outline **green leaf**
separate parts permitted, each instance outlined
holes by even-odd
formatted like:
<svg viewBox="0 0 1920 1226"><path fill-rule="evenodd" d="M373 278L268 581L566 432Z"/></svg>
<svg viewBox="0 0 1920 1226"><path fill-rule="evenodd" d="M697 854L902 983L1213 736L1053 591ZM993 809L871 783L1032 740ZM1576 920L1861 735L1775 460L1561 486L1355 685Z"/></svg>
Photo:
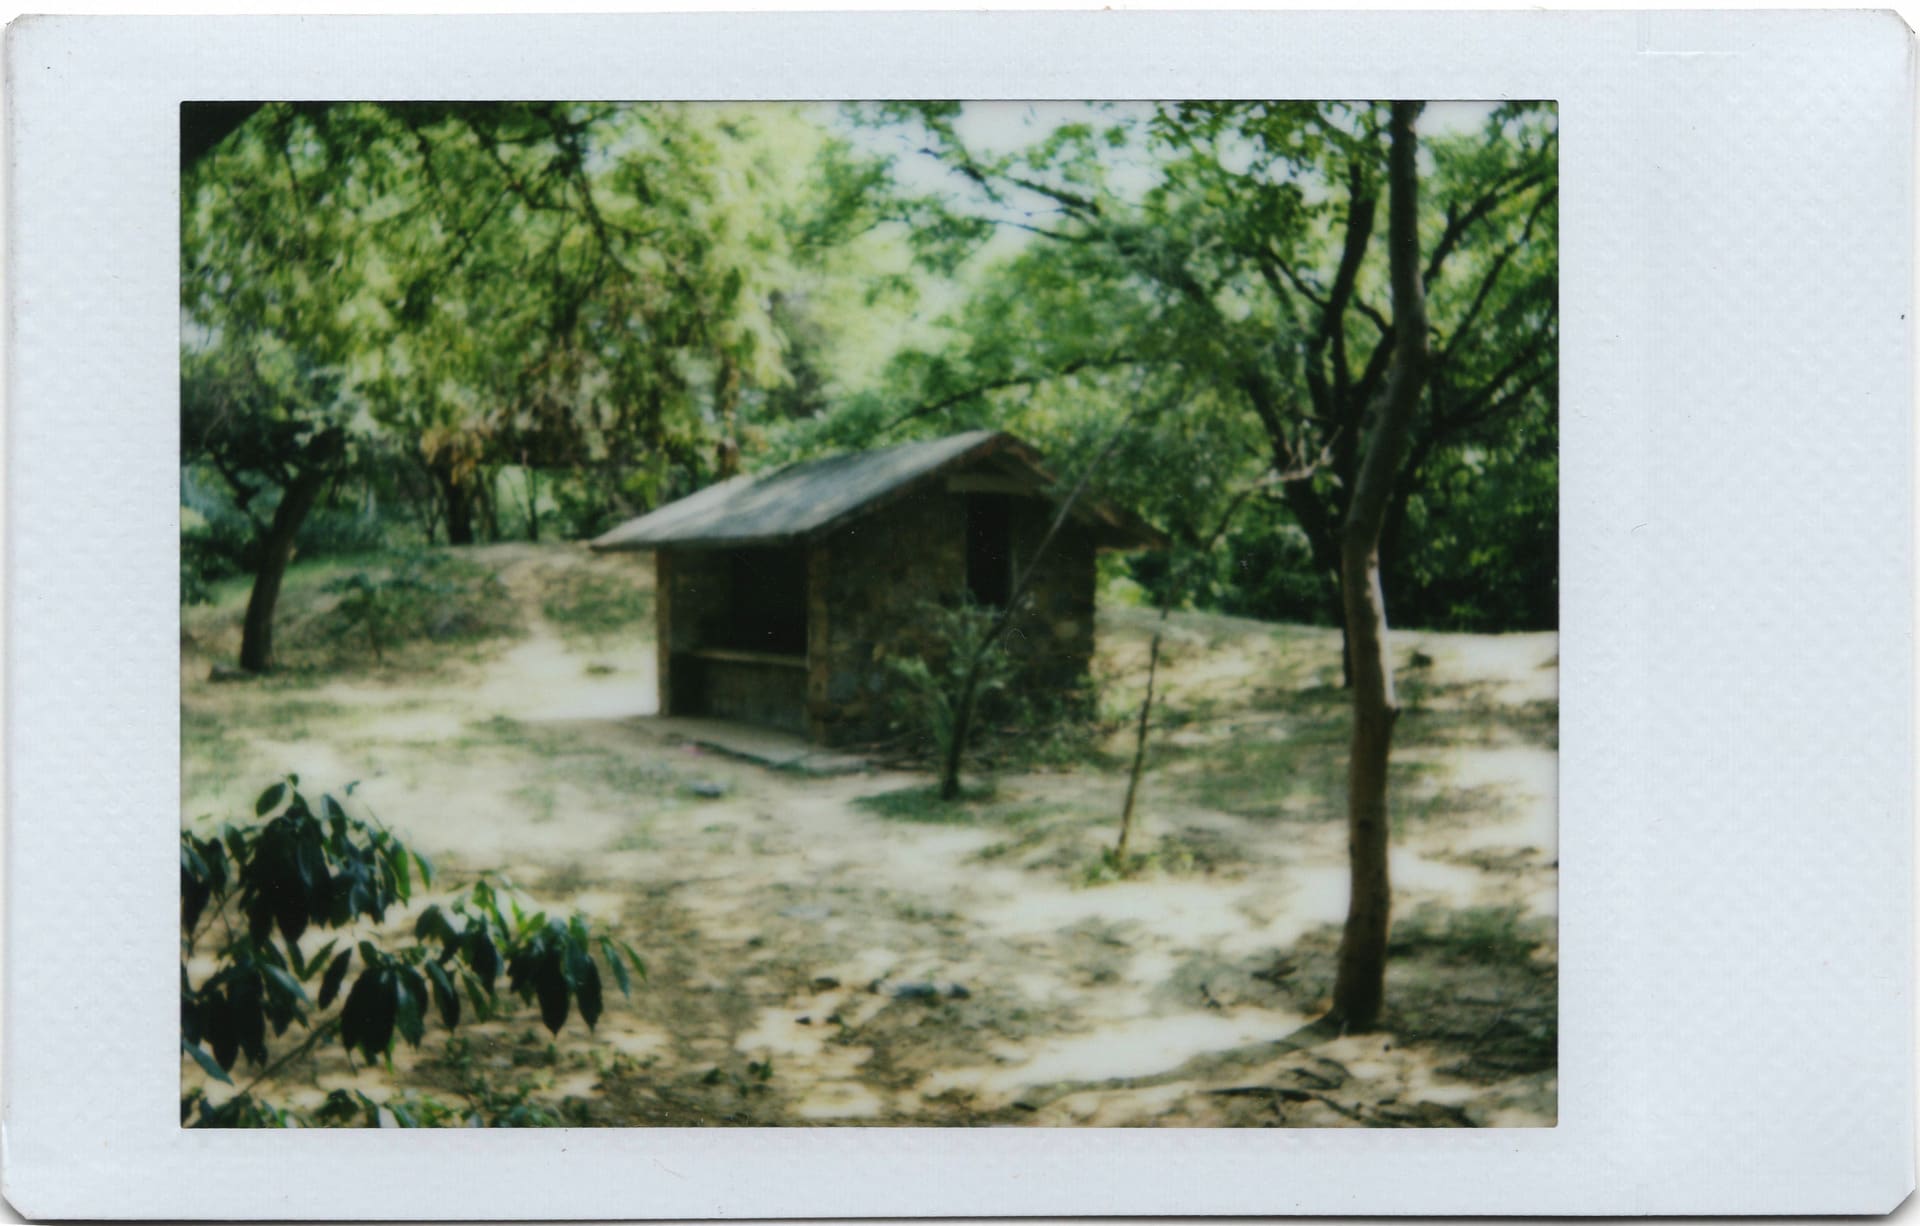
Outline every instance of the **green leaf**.
<svg viewBox="0 0 1920 1226"><path fill-rule="evenodd" d="M461 976L468 997L474 1008L476 1016L485 1021L489 1017L488 997L475 976L470 973L466 973Z"/></svg>
<svg viewBox="0 0 1920 1226"><path fill-rule="evenodd" d="M311 978L332 955L338 942L337 938L329 940L312 954L307 960L303 969L298 969L299 976L303 981Z"/></svg>
<svg viewBox="0 0 1920 1226"><path fill-rule="evenodd" d="M434 997L444 1023L449 1029L458 1028L461 1008L459 996L451 979L446 971L439 963L430 961L425 964L425 970L432 985Z"/></svg>
<svg viewBox="0 0 1920 1226"><path fill-rule="evenodd" d="M396 1019L398 980L390 968L364 969L349 993L341 1015L341 1034L344 1046L359 1051L369 1063L382 1055L390 1044Z"/></svg>
<svg viewBox="0 0 1920 1226"><path fill-rule="evenodd" d="M233 984L229 991L229 1002L240 1047L251 1063L262 1066L266 1063L266 1028L267 1024L259 981L251 978L244 978Z"/></svg>
<svg viewBox="0 0 1920 1226"><path fill-rule="evenodd" d="M476 927L468 932L466 955L468 963L484 985L489 995L493 994L495 981L501 968L501 961L498 948L483 927Z"/></svg>
<svg viewBox="0 0 1920 1226"><path fill-rule="evenodd" d="M601 951L614 977L616 985L625 997L631 997L631 981L626 966L621 960L618 948L610 938L603 935L599 940Z"/></svg>
<svg viewBox="0 0 1920 1226"><path fill-rule="evenodd" d="M416 851L411 854L418 869L422 883L427 888L431 889L433 884L433 871L430 862L422 855Z"/></svg>
<svg viewBox="0 0 1920 1226"><path fill-rule="evenodd" d="M286 783L280 782L272 785L265 789L256 802L256 816L263 816L278 807L286 793L287 787Z"/></svg>
<svg viewBox="0 0 1920 1226"><path fill-rule="evenodd" d="M304 990L298 981L284 969L270 965L263 965L261 969L267 982L284 994L304 1002L308 999Z"/></svg>
<svg viewBox="0 0 1920 1226"><path fill-rule="evenodd" d="M396 1026L402 1038L411 1046L418 1046L424 1035L423 1009L427 1006L428 988L418 973L408 968L396 972L396 1003L395 1016Z"/></svg>
<svg viewBox="0 0 1920 1226"><path fill-rule="evenodd" d="M351 951L342 951L333 961L323 978L318 999L318 1006L323 1009L329 1006L337 994L347 972L352 955Z"/></svg>
<svg viewBox="0 0 1920 1226"><path fill-rule="evenodd" d="M588 957L582 954L576 974L576 995L581 1016L591 1031L603 1012L602 988L600 976L596 966Z"/></svg>
<svg viewBox="0 0 1920 1226"><path fill-rule="evenodd" d="M563 1027L569 1012L569 989L560 951L555 950L547 953L534 968L533 985L539 1000L543 1023L555 1034Z"/></svg>
<svg viewBox="0 0 1920 1226"><path fill-rule="evenodd" d="M621 947L631 965L637 977L644 982L647 978L647 972L645 964L629 944L622 943Z"/></svg>
<svg viewBox="0 0 1920 1226"><path fill-rule="evenodd" d="M457 939L457 935L450 921L440 907L436 904L426 908L417 919L414 928L414 934L417 938L437 940L443 943L451 943Z"/></svg>
<svg viewBox="0 0 1920 1226"><path fill-rule="evenodd" d="M224 996L211 996L205 1000L201 1011L203 1035L219 1068L231 1069L238 1057L240 1041L233 1012Z"/></svg>
<svg viewBox="0 0 1920 1226"><path fill-rule="evenodd" d="M211 1056L196 1044L190 1043L183 1039L181 1043L182 1050L193 1058L206 1074L223 1083L232 1084L230 1076Z"/></svg>
<svg viewBox="0 0 1920 1226"><path fill-rule="evenodd" d="M396 882L396 892L403 902L410 901L411 889L411 871L409 865L409 856L405 849L396 844L386 854L388 862L392 867Z"/></svg>

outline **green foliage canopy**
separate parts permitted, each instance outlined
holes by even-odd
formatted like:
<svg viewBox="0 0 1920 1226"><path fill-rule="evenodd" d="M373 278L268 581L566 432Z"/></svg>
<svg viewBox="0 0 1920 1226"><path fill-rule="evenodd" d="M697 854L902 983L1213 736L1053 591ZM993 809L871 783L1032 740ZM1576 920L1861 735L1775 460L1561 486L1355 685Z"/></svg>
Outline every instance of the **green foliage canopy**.
<svg viewBox="0 0 1920 1226"><path fill-rule="evenodd" d="M1020 430L1056 452L1080 445L1089 418L1111 418L1144 399L1179 406L1144 419L1141 441L1102 484L1187 540L1263 474L1276 485L1229 536L1213 582L1221 603L1267 616L1333 616L1338 538L1372 401L1381 392L1393 343L1385 298L1384 105L1365 103L1195 103L1085 106L1020 147L980 147L958 103L885 104L862 112L880 130L903 128L962 185L947 196L945 238L980 243L983 267L936 342L900 353L888 369L884 390L819 429L820 444L994 424ZM1511 104L1422 136L1423 244L1435 367L1389 512L1384 549L1402 618L1419 623L1493 628L1553 622L1551 517L1557 352L1557 130L1551 105ZM1469 602L1448 588L1472 577L1448 568L1473 557L1516 564L1500 591ZM992 259L979 223L1025 240Z"/></svg>

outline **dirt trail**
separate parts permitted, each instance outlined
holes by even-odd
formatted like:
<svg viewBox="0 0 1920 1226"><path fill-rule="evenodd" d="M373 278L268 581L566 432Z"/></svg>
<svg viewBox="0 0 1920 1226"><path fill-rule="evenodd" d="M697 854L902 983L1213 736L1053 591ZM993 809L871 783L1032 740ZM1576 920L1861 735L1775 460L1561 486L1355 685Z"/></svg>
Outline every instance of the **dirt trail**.
<svg viewBox="0 0 1920 1226"><path fill-rule="evenodd" d="M530 1082L549 1100L574 1096L581 1122L691 1124L1551 1124L1554 1118L1555 636L1395 635L1411 683L1396 793L1396 944L1388 1033L1291 1049L1282 1042L1322 1009L1347 888L1338 795L1340 696L1325 691L1338 643L1329 632L1197 616L1176 620L1186 640L1169 652L1166 721L1142 798L1147 870L1130 881L1101 880L1099 850L1110 842L1125 777L1115 763L1006 774L965 823L938 824L886 806L926 777L895 771L826 778L771 771L661 738L644 718L655 709L653 643L640 631L595 639L566 634L541 613L542 594L564 573L607 563L578 551L524 546L480 551L526 612L525 634L469 667L416 680L381 674L273 689L187 684L186 813L231 812L276 772L292 770L317 789L361 781L357 794L454 879L501 869L548 908L580 908L642 948L653 974L631 1002L615 1002L592 1037L574 1020L551 1049L529 1016L470 1030L468 1064ZM1110 703L1123 710L1144 658L1144 615L1103 617L1100 668ZM467 1075L429 1044L396 1060L398 1085L444 1093ZM314 1098L347 1076L328 1054L289 1093ZM645 567L618 572L643 589Z"/></svg>

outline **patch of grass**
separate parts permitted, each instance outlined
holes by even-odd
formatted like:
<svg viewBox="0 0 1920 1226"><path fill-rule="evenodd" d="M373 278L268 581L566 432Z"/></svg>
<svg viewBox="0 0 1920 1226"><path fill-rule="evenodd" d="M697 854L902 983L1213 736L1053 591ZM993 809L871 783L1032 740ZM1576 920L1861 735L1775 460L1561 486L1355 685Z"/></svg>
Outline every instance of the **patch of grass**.
<svg viewBox="0 0 1920 1226"><path fill-rule="evenodd" d="M181 716L181 757L184 789L188 795L210 795L222 792L251 770L250 755L244 742L231 735L228 721L211 713L183 705Z"/></svg>
<svg viewBox="0 0 1920 1226"><path fill-rule="evenodd" d="M562 572L547 583L540 611L569 638L601 639L650 623L655 603L652 591L639 585L643 578L637 568L629 566L616 569L585 564Z"/></svg>
<svg viewBox="0 0 1920 1226"><path fill-rule="evenodd" d="M973 858L982 862L991 862L1017 856L1040 847L1047 842L1052 832L1047 828L1030 828L1012 838L994 843L978 851Z"/></svg>
<svg viewBox="0 0 1920 1226"><path fill-rule="evenodd" d="M1428 903L1394 920L1389 947L1384 1027L1399 1044L1429 1046L1446 1062L1439 1071L1448 1076L1483 1084L1554 1069L1557 1059L1557 968L1553 920L1508 907L1447 908ZM1336 924L1305 933L1279 960L1287 973L1270 977L1298 1012L1317 1015L1329 1006L1341 933Z"/></svg>
<svg viewBox="0 0 1920 1226"><path fill-rule="evenodd" d="M1191 797L1203 806L1242 817L1270 820L1322 821L1338 812L1345 785L1347 729L1344 712L1332 717L1318 715L1284 726L1279 737L1254 739L1228 733L1220 740L1193 753L1195 767L1185 779Z"/></svg>
<svg viewBox="0 0 1920 1226"><path fill-rule="evenodd" d="M259 704L248 712L246 719L250 731L266 733L280 739L303 739L311 734L313 721L339 718L346 713L346 708L337 703L311 699L282 699L269 704Z"/></svg>
<svg viewBox="0 0 1920 1226"><path fill-rule="evenodd" d="M1176 834L1160 837L1146 852L1130 852L1123 859L1112 846L1103 848L1081 868L1076 883L1085 886L1094 886L1152 875L1180 876L1211 875L1230 864L1243 864L1246 858L1237 847L1208 831L1190 829Z"/></svg>
<svg viewBox="0 0 1920 1226"><path fill-rule="evenodd" d="M1418 956L1429 957L1448 964L1509 965L1526 964L1541 945L1554 939L1553 925L1547 920L1524 917L1518 906L1482 907L1450 910L1428 904L1394 923L1389 944L1389 957Z"/></svg>
<svg viewBox="0 0 1920 1226"><path fill-rule="evenodd" d="M961 796L952 802L941 799L937 783L904 788L854 799L855 806L890 820L927 824L976 824L983 815L973 806L992 799L995 790L987 784L962 787Z"/></svg>
<svg viewBox="0 0 1920 1226"><path fill-rule="evenodd" d="M1452 705L1434 708L1423 703L1406 708L1398 730L1415 743L1448 746L1485 746L1516 740L1557 749L1558 727L1558 702L1546 700L1508 705L1479 698L1470 698Z"/></svg>
<svg viewBox="0 0 1920 1226"><path fill-rule="evenodd" d="M1011 696L1007 716L984 740L979 756L991 761L996 768L1023 771L1084 767L1105 768L1115 764L1102 745L1127 720L1126 712L1117 712L1117 718L1104 718L1101 692L1089 683L1066 692L1036 694L1022 690Z"/></svg>
<svg viewBox="0 0 1920 1226"><path fill-rule="evenodd" d="M1416 828L1441 829L1454 828L1503 816L1512 810L1513 802L1505 790L1495 785L1483 785L1469 788L1440 787L1424 800L1402 797L1390 798L1390 825L1392 833L1397 836ZM1403 785L1411 775L1441 770L1432 763L1405 762L1394 764L1396 787Z"/></svg>
<svg viewBox="0 0 1920 1226"><path fill-rule="evenodd" d="M1127 880L1146 874L1157 864L1157 858L1151 853L1130 853L1123 857L1113 848L1102 848L1080 871L1078 884L1090 887Z"/></svg>

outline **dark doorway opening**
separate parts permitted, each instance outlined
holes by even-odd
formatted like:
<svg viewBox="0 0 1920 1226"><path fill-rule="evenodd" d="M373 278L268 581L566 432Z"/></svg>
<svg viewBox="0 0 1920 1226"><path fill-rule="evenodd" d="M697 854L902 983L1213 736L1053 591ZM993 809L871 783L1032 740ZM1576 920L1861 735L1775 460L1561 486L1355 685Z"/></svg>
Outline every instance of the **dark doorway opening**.
<svg viewBox="0 0 1920 1226"><path fill-rule="evenodd" d="M807 561L803 549L751 548L734 551L730 559L730 593L725 642L712 645L734 649L803 656L807 649Z"/></svg>
<svg viewBox="0 0 1920 1226"><path fill-rule="evenodd" d="M993 607L1004 607L1012 595L1013 573L1011 538L1011 498L1001 494L969 494L966 507L966 574L968 590L976 604Z"/></svg>

